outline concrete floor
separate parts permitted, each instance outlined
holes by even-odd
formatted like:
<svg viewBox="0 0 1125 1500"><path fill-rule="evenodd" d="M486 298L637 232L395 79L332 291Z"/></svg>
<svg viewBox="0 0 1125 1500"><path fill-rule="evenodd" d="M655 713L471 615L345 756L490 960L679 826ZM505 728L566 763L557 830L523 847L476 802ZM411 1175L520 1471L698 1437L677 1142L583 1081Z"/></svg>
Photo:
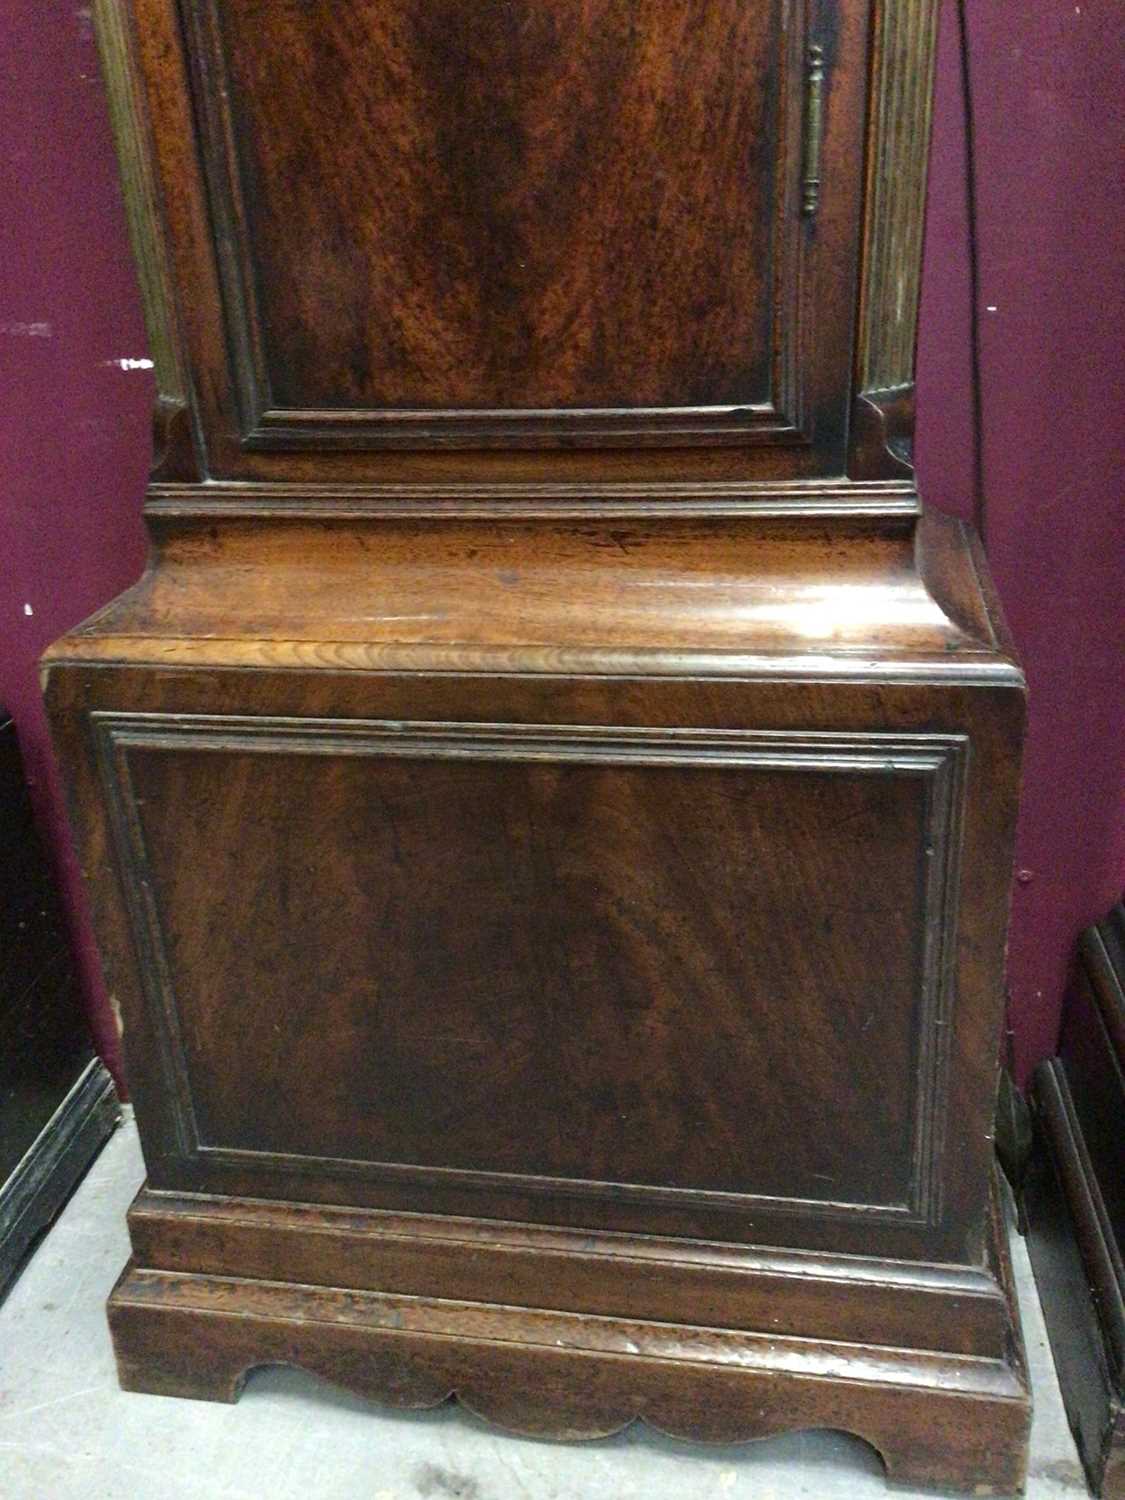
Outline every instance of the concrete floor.
<svg viewBox="0 0 1125 1500"><path fill-rule="evenodd" d="M880 1500L889 1493L877 1458L862 1442L834 1433L794 1434L740 1447L694 1448L636 1427L612 1439L576 1446L529 1441L497 1433L453 1406L418 1414L387 1413L288 1369L257 1372L236 1406L123 1394L118 1390L103 1308L128 1253L124 1213L144 1174L134 1127L128 1123L113 1138L0 1309L0 1500L581 1500ZM1036 1399L1028 1500L1059 1500L1086 1492L1063 1412L1024 1246L1018 1239L1013 1247ZM902 1500L915 1492L891 1491Z"/></svg>

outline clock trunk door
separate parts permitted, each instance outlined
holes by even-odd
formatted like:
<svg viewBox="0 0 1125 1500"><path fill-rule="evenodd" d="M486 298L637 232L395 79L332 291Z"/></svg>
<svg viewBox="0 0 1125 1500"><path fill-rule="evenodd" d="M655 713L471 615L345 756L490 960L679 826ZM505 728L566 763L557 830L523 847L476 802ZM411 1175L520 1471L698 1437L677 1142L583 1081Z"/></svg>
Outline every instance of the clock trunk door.
<svg viewBox="0 0 1125 1500"><path fill-rule="evenodd" d="M221 433L219 472L259 472L266 453L283 479L290 456L346 449L362 467L378 449L752 448L781 475L842 472L851 349L862 152L866 7L779 0L191 0L183 8L202 175L200 188L221 328L199 348L206 422ZM207 314L188 310L193 330Z"/></svg>

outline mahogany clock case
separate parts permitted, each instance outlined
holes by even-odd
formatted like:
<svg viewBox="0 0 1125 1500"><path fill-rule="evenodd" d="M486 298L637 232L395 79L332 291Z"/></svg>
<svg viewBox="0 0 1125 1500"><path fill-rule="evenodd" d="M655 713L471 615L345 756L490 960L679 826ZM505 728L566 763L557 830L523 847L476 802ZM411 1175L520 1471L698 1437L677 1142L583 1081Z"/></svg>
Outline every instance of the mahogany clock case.
<svg viewBox="0 0 1125 1500"><path fill-rule="evenodd" d="M917 0L803 5L579 0L563 6L307 0L101 0L97 13L159 381L149 567L140 583L47 653L46 690L107 970L120 1011L148 1178L129 1218L134 1253L109 1307L125 1387L231 1400L254 1365L287 1361L400 1406L458 1399L508 1427L557 1436L599 1436L640 1417L681 1436L729 1441L799 1426L844 1427L875 1444L894 1478L1005 1493L1023 1482L1029 1400L992 1169L992 1123L1024 689L977 546L962 524L921 513L909 461L913 349L935 7Z"/></svg>

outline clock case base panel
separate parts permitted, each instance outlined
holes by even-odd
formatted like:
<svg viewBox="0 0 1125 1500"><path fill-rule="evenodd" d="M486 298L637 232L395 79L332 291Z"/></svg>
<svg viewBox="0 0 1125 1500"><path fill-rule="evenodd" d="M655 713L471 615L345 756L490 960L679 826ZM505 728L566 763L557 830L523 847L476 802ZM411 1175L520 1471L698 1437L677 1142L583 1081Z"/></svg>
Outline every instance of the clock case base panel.
<svg viewBox="0 0 1125 1500"><path fill-rule="evenodd" d="M472 1409L525 1432L594 1437L641 1416L679 1435L722 1440L811 1425L845 1428L875 1444L895 1478L1009 1493L1022 1479L1030 1405L1001 1233L990 1205L996 1058L1024 690L974 543L962 525L934 516L551 519L484 528L425 519L210 521L152 515L153 558L142 582L47 653L46 689L109 980L118 1002L149 1183L130 1216L135 1256L109 1306L125 1386L232 1400L247 1368L288 1361L394 1404L430 1405L457 1390ZM410 842L381 856L403 901L386 928L385 953L417 950L416 909L453 924L398 1008L379 1019L405 1068L437 1066L441 1029L480 1021L461 988L466 967L496 965L496 1048L441 1055L484 1099L446 1139L418 1127L413 1090L390 1091L390 1145L368 1135L388 1096L355 945L365 925L341 898L376 866L365 784L404 757L438 823L406 822ZM586 841L558 845L522 948L513 947L504 860L486 866L488 828L512 836L497 812L574 774L590 778L551 836L576 822ZM579 1020L598 1044L572 1078L573 1133L544 1130L552 1053L535 1050L543 942L561 962L594 927L619 937L594 950ZM666 862L628 842L635 829L669 827L705 875L706 901L669 888ZM629 1081L645 1130L605 1125L597 1072ZM725 1023L758 1039L730 1093L713 1085L735 1049L707 1041ZM448 820L446 791L471 771L485 812ZM743 873L734 864L747 829L788 856ZM287 928L277 886L323 894L315 923L298 900ZM276 991L278 1025L314 1015L316 1025L275 1041L268 1004ZM744 993L711 955L761 967ZM754 891L761 941L748 947L740 892ZM629 987L637 974L655 1003L652 1031ZM246 953L264 977L239 988L230 975ZM276 767L316 770L305 791ZM813 1180L842 1175L839 1200ZM279 822L291 837L263 851Z"/></svg>
<svg viewBox="0 0 1125 1500"><path fill-rule="evenodd" d="M289 1364L393 1408L429 1408L454 1398L478 1416L517 1433L559 1440L603 1438L640 1419L672 1437L707 1442L742 1442L802 1428L832 1428L858 1435L877 1450L894 1482L1010 1495L1023 1485L1030 1411L1023 1351L1001 1216L990 1216L988 1273L822 1257L802 1267L780 1255L752 1269L684 1264L678 1242L598 1234L566 1237L525 1226L315 1209L229 1198L179 1197L143 1189L129 1215L134 1254L110 1298L109 1316L123 1390L233 1403L256 1366ZM862 1339L859 1328L881 1320L879 1339L895 1323L897 1343ZM667 1311L678 1298L695 1320L675 1322ZM707 1274L726 1286L708 1294Z"/></svg>

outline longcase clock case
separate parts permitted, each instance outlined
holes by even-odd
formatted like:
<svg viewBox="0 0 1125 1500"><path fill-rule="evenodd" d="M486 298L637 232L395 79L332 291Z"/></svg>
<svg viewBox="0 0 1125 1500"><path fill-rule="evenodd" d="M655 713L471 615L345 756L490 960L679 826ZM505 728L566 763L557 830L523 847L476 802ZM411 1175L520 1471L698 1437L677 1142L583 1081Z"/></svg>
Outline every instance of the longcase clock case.
<svg viewBox="0 0 1125 1500"><path fill-rule="evenodd" d="M399 1406L458 1399L509 1428L558 1436L598 1436L640 1417L679 1436L730 1441L808 1425L846 1428L874 1444L894 1478L1005 1492L1023 1482L1029 1400L992 1171L992 1127L1023 686L975 542L961 523L921 512L910 461L914 344L936 6L919 0L98 0L98 24L159 388L144 579L47 653L47 694L124 1039L149 1178L129 1214L133 1253L109 1307L125 1387L231 1401L254 1366L284 1361Z"/></svg>

